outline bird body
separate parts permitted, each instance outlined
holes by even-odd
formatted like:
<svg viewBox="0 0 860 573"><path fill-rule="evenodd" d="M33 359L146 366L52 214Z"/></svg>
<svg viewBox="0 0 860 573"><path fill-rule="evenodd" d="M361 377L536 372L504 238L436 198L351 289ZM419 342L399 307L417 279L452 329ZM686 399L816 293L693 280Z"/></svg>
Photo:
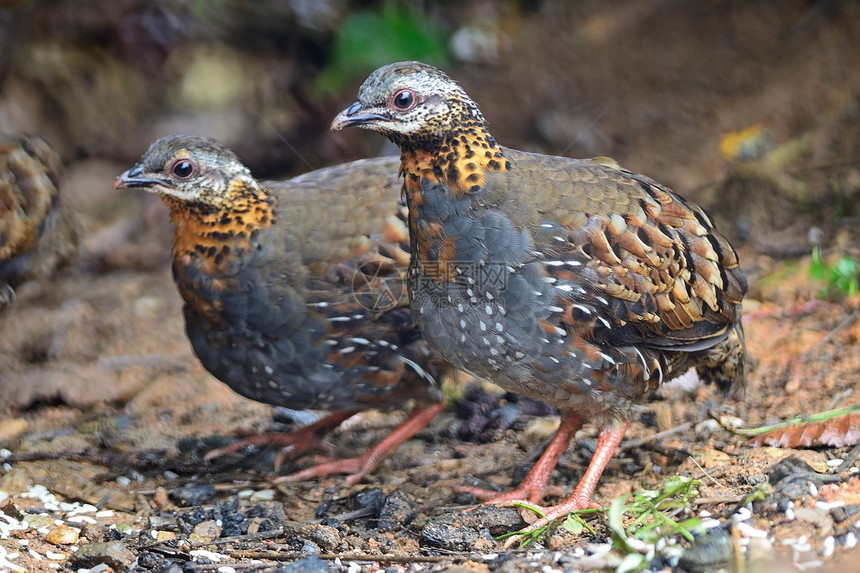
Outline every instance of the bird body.
<svg viewBox="0 0 860 573"><path fill-rule="evenodd" d="M14 289L27 280L46 276L58 269L71 263L78 254L78 230L76 218L60 199L59 193L62 163L58 155L44 139L34 136L1 134L0 139L0 310L4 309L14 297Z"/></svg>
<svg viewBox="0 0 860 573"><path fill-rule="evenodd" d="M539 502L549 474L565 445L584 420L593 420L602 427L598 450L573 496L547 515L587 507L598 478L629 422L632 404L649 398L659 385L696 366L703 378L735 389L743 387L745 355L739 305L747 287L734 249L716 230L708 214L653 180L609 163L527 153L500 146L490 134L484 116L465 92L441 71L419 62L402 62L379 68L362 84L357 101L333 121L333 129L354 125L381 132L400 147L403 188L409 210L411 261L408 280L413 315L428 343L456 366L510 390L549 402L566 411L561 430L516 495ZM511 501L509 494L491 501Z"/></svg>
<svg viewBox="0 0 860 573"><path fill-rule="evenodd" d="M427 423L441 409L442 399L438 379L449 366L429 352L407 310L402 282L409 256L404 249L407 234L395 188L397 159L368 160L321 170L283 182L258 183L233 153L211 139L174 135L155 142L137 165L118 178L116 188L141 187L159 194L169 208L174 227L173 276L183 300L186 331L195 353L206 369L241 395L265 403L295 409L317 409L335 412L334 426L352 413L370 408L391 409L415 398L417 411ZM353 465L307 475L345 471L355 481L373 468ZM394 293L382 308L373 308L375 294Z"/></svg>

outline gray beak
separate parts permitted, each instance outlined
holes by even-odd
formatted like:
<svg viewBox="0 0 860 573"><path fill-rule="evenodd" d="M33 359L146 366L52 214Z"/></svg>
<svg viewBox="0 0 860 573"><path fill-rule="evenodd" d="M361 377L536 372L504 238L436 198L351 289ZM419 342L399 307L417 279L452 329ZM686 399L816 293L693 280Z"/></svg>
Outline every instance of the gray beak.
<svg viewBox="0 0 860 573"><path fill-rule="evenodd" d="M371 113L361 113L361 106L360 102L356 101L336 116L331 125L331 131L338 131L346 127L353 126L359 126L368 124L381 120L389 121L388 117L379 114Z"/></svg>

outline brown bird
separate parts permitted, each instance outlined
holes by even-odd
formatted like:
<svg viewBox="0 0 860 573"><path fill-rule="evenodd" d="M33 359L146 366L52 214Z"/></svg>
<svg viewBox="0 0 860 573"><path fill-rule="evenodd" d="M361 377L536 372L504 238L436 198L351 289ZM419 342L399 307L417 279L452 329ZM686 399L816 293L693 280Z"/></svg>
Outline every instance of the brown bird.
<svg viewBox="0 0 860 573"><path fill-rule="evenodd" d="M241 395L263 403L295 409L318 409L332 414L294 434L257 437L251 443L280 443L295 453L308 449L317 439L355 413L371 408L388 410L414 399L416 405L407 419L377 445L355 458L328 462L286 477L290 481L346 472L353 484L373 469L394 449L430 422L444 406L438 380L451 367L432 353L409 315L403 282L408 261L407 230L396 184L397 158L369 159L308 173L287 181L258 183L235 155L212 138L173 135L154 142L138 164L117 178L114 188L139 188L159 194L169 209L174 226L173 275L184 303L185 331L198 358L209 372Z"/></svg>
<svg viewBox="0 0 860 573"><path fill-rule="evenodd" d="M743 388L745 355L740 304L747 287L736 253L704 211L655 181L614 165L523 152L500 146L489 132L483 114L461 87L440 71L420 62L400 62L377 69L360 88L357 101L335 118L333 130L354 125L382 133L399 146L412 247L408 282L413 316L427 342L452 364L509 390L547 401L565 411L561 427L540 460L518 488L504 495L472 490L496 503L523 498L536 504L543 496L548 476L571 437L585 420L594 420L600 428L596 452L573 494L526 530L533 530L572 511L587 508L600 476L629 424L632 405L651 396L661 384L695 367L702 378L726 388Z"/></svg>
<svg viewBox="0 0 860 573"><path fill-rule="evenodd" d="M60 199L59 193L62 164L60 158L44 139L35 136L0 134L0 312L14 300L16 288L28 280L49 276L57 270L72 263L78 254L78 230L76 218Z"/></svg>

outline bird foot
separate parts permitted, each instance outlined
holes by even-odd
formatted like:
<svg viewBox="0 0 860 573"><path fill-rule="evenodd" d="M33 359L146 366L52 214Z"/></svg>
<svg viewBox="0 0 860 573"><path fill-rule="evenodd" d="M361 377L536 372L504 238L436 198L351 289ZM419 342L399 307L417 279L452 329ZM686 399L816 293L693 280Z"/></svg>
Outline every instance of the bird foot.
<svg viewBox="0 0 860 573"><path fill-rule="evenodd" d="M526 500L513 500L504 505L513 505L517 504L524 505L527 509L544 514L541 518L519 531L514 535L505 540L504 548L508 549L519 541L526 535L542 528L557 519L564 517L573 512L588 509L594 509L599 508L599 505L593 503L587 498L574 495L563 503L555 506L543 507L530 503Z"/></svg>
<svg viewBox="0 0 860 573"><path fill-rule="evenodd" d="M211 450L205 454L204 460L209 461L226 454L234 453L246 447L277 447L281 449L275 461L275 471L279 468L282 462L289 457L294 457L313 449L330 453L334 450L333 446L322 439L325 435L355 413L355 411L339 411L332 413L316 422L290 433L273 433L253 435L223 447Z"/></svg>
<svg viewBox="0 0 860 573"><path fill-rule="evenodd" d="M559 496L563 494L563 488L556 486L547 486L544 484L533 484L523 481L515 489L505 492L501 492L469 486L458 486L454 488L457 493L467 493L472 495L485 504L496 505L506 504L519 501L526 500L531 504L539 504L545 495Z"/></svg>
<svg viewBox="0 0 860 573"><path fill-rule="evenodd" d="M340 474L347 474L346 480L349 485L354 485L362 480L364 476L373 471L378 463L372 450L368 450L364 454L351 458L337 459L325 458L321 456L315 458L317 464L294 473L276 478L272 483L293 483L315 478L325 477Z"/></svg>
<svg viewBox="0 0 860 573"><path fill-rule="evenodd" d="M276 447L280 448L275 464L275 470L289 457L297 456L313 448L327 452L334 452L334 446L317 437L310 437L300 432L287 433L257 434L241 439L226 446L208 451L204 456L204 461L211 461L224 455L235 453L247 447L263 448Z"/></svg>
<svg viewBox="0 0 860 573"><path fill-rule="evenodd" d="M297 482L316 477L323 477L336 474L348 474L346 479L349 484L353 485L361 481L365 475L371 472L394 450L428 424L444 407L444 399L442 401L425 405L416 406L407 418L387 436L377 444L360 455L353 458L330 460L277 479L273 483Z"/></svg>

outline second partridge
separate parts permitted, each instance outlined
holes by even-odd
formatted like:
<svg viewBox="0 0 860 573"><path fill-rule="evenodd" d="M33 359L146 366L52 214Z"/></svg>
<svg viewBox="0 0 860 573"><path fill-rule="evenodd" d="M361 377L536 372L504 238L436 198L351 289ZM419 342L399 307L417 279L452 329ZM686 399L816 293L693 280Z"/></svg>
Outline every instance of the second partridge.
<svg viewBox="0 0 860 573"><path fill-rule="evenodd" d="M115 188L140 188L158 194L168 207L174 227L173 275L183 301L186 332L193 350L208 371L242 395L260 402L299 410L314 409L332 412L321 420L290 436L263 436L253 442L280 443L295 454L316 443L317 439L357 412L372 408L389 410L415 400L411 415L380 443L357 457L323 463L287 477L291 481L336 473L346 473L353 484L375 468L390 452L430 422L444 406L438 380L451 367L431 352L410 317L403 282L408 256L405 243L407 232L395 186L397 158L371 159L315 171L286 181L259 183L232 152L213 139L191 136L170 136L154 142L138 163L115 180Z"/></svg>

